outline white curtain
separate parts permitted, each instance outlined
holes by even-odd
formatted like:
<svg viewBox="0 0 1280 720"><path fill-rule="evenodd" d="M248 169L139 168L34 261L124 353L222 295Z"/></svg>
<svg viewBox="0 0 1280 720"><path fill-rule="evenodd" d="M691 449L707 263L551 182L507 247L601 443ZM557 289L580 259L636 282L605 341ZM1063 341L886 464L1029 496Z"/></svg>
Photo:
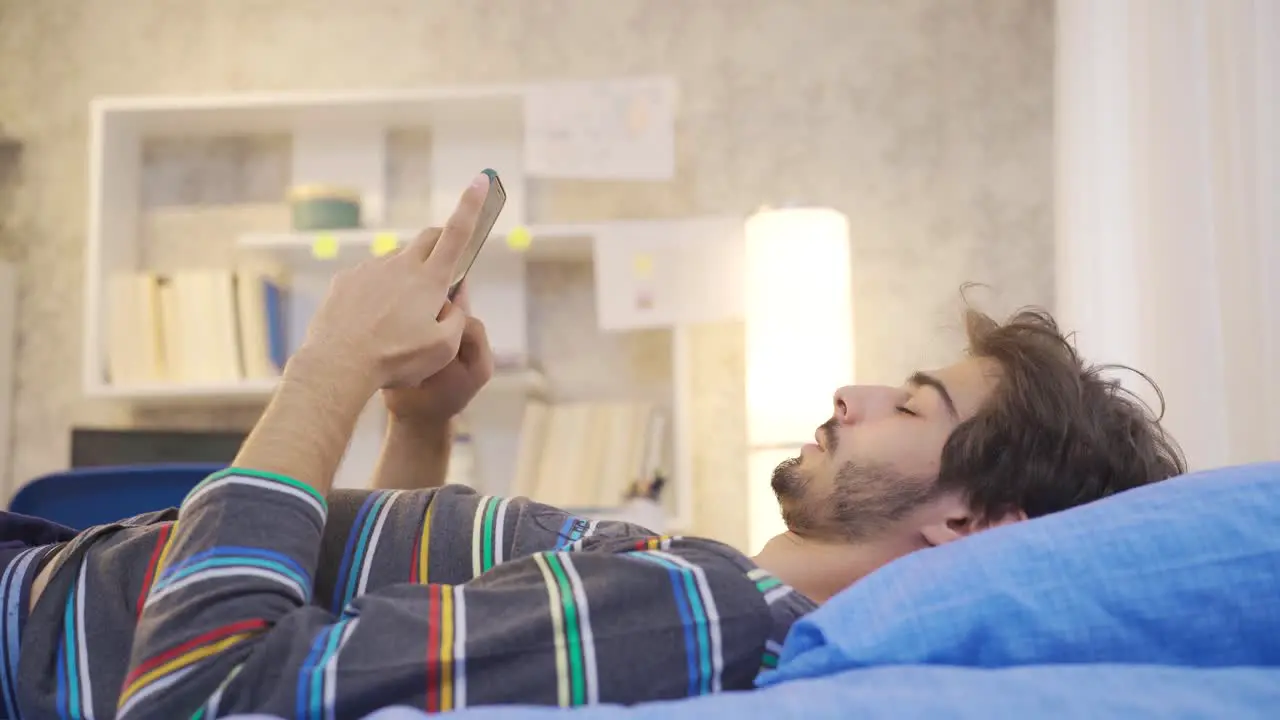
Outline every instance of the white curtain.
<svg viewBox="0 0 1280 720"><path fill-rule="evenodd" d="M1149 373L1160 386L1167 402L1166 425L1183 446L1193 469L1280 458L1280 0L1058 0L1056 109L1057 315L1067 328L1077 330L1077 345L1089 360L1125 363ZM1124 382L1151 402L1154 396L1134 377Z"/></svg>

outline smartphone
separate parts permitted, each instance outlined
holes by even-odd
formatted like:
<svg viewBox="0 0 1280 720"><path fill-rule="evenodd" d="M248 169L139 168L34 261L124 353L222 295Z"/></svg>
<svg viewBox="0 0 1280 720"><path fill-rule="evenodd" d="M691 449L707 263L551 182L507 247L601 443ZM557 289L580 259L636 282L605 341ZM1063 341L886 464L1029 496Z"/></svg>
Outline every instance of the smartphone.
<svg viewBox="0 0 1280 720"><path fill-rule="evenodd" d="M488 168L482 172L490 178L490 185L472 236L469 240L455 271L455 275L450 284L448 295L449 299L453 299L493 228L506 202L506 192L496 171Z"/></svg>

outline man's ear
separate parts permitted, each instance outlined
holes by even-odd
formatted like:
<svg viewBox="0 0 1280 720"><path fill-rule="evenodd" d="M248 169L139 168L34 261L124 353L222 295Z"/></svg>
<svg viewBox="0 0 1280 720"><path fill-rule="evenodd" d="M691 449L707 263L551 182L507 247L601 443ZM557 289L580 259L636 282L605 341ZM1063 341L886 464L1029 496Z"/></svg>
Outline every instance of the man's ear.
<svg viewBox="0 0 1280 720"><path fill-rule="evenodd" d="M937 546L963 538L979 531L1026 520L1028 516L1020 509L1013 508L995 515L979 516L961 498L953 498L935 520L921 528L921 533L928 545Z"/></svg>
<svg viewBox="0 0 1280 720"><path fill-rule="evenodd" d="M1026 521L1028 517L1024 511L1018 508L1009 508L1004 511L983 519L976 528L976 530L984 530L993 528L1018 522Z"/></svg>

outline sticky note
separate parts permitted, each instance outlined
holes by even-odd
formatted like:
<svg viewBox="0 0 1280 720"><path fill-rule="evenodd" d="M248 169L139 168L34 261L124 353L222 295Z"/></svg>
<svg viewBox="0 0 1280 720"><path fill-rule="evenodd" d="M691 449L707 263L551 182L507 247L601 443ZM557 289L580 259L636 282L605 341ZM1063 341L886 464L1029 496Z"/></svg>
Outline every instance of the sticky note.
<svg viewBox="0 0 1280 720"><path fill-rule="evenodd" d="M509 231L506 240L508 247L517 251L523 251L528 249L532 241L532 236L531 232L528 228L521 226L516 226Z"/></svg>
<svg viewBox="0 0 1280 720"><path fill-rule="evenodd" d="M647 278L652 274L653 266L652 257L647 254L638 254L633 257L633 272L637 278Z"/></svg>
<svg viewBox="0 0 1280 720"><path fill-rule="evenodd" d="M397 249L399 242L398 236L394 233L386 232L376 233L373 239L371 246L371 252L376 257L381 257L391 253Z"/></svg>
<svg viewBox="0 0 1280 720"><path fill-rule="evenodd" d="M641 136L648 130L649 124L649 109L646 103L641 100L636 100L632 102L628 112L628 129L632 135Z"/></svg>
<svg viewBox="0 0 1280 720"><path fill-rule="evenodd" d="M338 241L337 237L331 234L325 233L316 236L311 247L312 256L317 259L322 260L334 259L338 253Z"/></svg>

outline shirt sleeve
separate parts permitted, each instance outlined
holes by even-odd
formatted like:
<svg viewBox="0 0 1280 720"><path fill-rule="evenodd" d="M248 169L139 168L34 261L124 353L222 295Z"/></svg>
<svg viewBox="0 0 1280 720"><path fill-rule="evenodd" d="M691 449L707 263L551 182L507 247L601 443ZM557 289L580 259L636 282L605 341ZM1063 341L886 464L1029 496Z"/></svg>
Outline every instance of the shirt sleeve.
<svg viewBox="0 0 1280 720"><path fill-rule="evenodd" d="M250 654L281 620L311 605L313 575L327 512L326 500L310 486L287 477L252 470L230 469L215 473L194 488L185 499L160 554L157 573L140 608L131 646L129 669L118 696L117 717L188 717Z"/></svg>

